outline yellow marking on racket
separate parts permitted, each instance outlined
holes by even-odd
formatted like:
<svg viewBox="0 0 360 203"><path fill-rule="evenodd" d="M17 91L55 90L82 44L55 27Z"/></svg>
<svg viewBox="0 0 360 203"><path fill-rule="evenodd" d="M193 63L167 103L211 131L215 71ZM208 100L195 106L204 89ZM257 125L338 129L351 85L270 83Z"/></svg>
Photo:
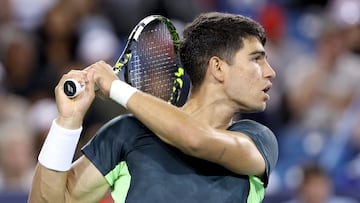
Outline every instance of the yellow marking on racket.
<svg viewBox="0 0 360 203"><path fill-rule="evenodd" d="M126 53L123 59L124 60L121 60L117 61L115 65L113 71L114 69L115 74L118 74L123 66L128 63L128 62L131 57L131 53Z"/></svg>

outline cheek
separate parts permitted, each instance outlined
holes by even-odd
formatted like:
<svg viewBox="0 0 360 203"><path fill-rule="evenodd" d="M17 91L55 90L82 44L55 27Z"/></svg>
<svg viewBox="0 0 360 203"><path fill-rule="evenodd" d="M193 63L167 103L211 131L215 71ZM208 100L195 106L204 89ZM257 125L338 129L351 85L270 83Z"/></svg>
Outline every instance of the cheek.
<svg viewBox="0 0 360 203"><path fill-rule="evenodd" d="M243 72L243 75L241 77L243 87L250 91L255 88L259 81L261 77L261 72L256 70L250 70L252 71L247 71Z"/></svg>
<svg viewBox="0 0 360 203"><path fill-rule="evenodd" d="M251 98L251 92L253 92L254 84L255 83L254 78L246 76L246 75L241 73L237 73L232 75L231 76L229 84L230 87L227 89L230 91L231 97L235 97L235 98L243 100L243 102L247 102L244 100L247 100Z"/></svg>
<svg viewBox="0 0 360 203"><path fill-rule="evenodd" d="M231 72L227 75L229 76L228 80L231 85L230 89L234 89L238 94L242 94L247 96L248 97L250 92L252 92L255 88L256 90L256 84L260 81L262 74L260 66L257 65L252 63L248 63L244 64L239 64L236 68L236 66L232 67Z"/></svg>

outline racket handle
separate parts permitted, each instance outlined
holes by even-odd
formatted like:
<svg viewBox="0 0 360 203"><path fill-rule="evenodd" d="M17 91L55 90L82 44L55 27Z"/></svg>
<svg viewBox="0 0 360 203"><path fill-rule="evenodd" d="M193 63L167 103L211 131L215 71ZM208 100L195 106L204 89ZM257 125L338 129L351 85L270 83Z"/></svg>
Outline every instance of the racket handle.
<svg viewBox="0 0 360 203"><path fill-rule="evenodd" d="M84 89L84 86L81 86L79 82L77 80L73 79L66 79L64 83L64 91L65 95L66 95L70 98L74 98L80 94Z"/></svg>

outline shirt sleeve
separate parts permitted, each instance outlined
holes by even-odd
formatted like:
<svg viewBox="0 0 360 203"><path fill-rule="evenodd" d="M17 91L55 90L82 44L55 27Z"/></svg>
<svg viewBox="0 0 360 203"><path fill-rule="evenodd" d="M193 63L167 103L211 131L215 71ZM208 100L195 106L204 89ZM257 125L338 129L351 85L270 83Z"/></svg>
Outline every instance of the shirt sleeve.
<svg viewBox="0 0 360 203"><path fill-rule="evenodd" d="M133 117L129 115L123 115L113 119L100 128L96 134L81 150L86 157L94 164L101 173L105 176L111 171L116 168L119 163L125 160L126 154L131 150L130 148L132 140L131 139L131 129L133 121Z"/></svg>
<svg viewBox="0 0 360 203"><path fill-rule="evenodd" d="M274 169L278 159L278 143L274 134L270 129L263 125L257 122L248 119L244 119L232 125L228 130L237 131L243 133L249 136L254 142L259 151L263 157L265 161L266 167L265 176L263 180L265 188L267 186L270 174Z"/></svg>

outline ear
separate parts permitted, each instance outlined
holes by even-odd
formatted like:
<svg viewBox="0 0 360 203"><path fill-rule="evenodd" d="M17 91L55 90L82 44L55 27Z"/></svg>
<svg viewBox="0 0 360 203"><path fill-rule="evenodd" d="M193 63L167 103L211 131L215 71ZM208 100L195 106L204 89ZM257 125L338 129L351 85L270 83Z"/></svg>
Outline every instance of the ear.
<svg viewBox="0 0 360 203"><path fill-rule="evenodd" d="M225 75L224 68L224 61L218 57L216 56L214 56L210 58L209 63L209 69L208 69L211 75L217 80L221 82L224 80L224 73Z"/></svg>

